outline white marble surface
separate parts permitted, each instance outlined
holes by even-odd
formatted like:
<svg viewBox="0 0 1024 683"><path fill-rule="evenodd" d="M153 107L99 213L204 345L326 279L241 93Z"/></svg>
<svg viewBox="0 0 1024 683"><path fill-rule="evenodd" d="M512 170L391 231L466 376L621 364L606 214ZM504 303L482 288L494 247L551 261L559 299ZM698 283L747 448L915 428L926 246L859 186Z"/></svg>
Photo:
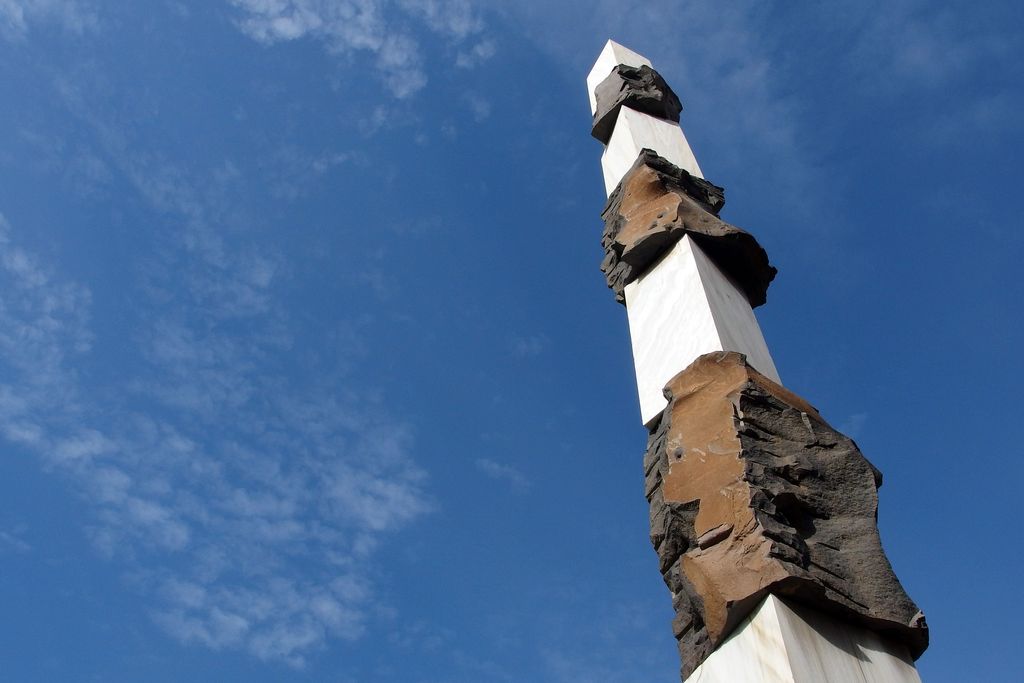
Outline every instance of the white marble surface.
<svg viewBox="0 0 1024 683"><path fill-rule="evenodd" d="M769 596L761 604L711 656L686 679L687 683L920 683L920 678L904 646L885 640L869 630L840 621L828 615Z"/></svg>
<svg viewBox="0 0 1024 683"><path fill-rule="evenodd" d="M609 39L604 47L587 78L588 93L592 115L596 112L596 101L595 92L596 88L604 79L608 77L616 65L623 64L634 67L645 66L651 66L650 61L633 51Z"/></svg>
<svg viewBox="0 0 1024 683"><path fill-rule="evenodd" d="M708 304L714 318L723 350L740 352L745 354L750 365L767 377L780 384L781 380L754 313L745 295L696 244L691 242L691 249L700 274Z"/></svg>
<svg viewBox="0 0 1024 683"><path fill-rule="evenodd" d="M650 148L674 164L694 175L703 178L702 172L683 132L679 125L622 106L619 112L614 129L601 159L604 180L607 194L611 193L624 175L632 166L643 148Z"/></svg>
<svg viewBox="0 0 1024 683"><path fill-rule="evenodd" d="M699 248L687 235L671 249L668 254L639 279L625 287L625 295L642 421L647 426L667 405L662 392L667 382L702 354L724 350L744 353L753 367L774 381L781 382L755 317L744 295Z"/></svg>

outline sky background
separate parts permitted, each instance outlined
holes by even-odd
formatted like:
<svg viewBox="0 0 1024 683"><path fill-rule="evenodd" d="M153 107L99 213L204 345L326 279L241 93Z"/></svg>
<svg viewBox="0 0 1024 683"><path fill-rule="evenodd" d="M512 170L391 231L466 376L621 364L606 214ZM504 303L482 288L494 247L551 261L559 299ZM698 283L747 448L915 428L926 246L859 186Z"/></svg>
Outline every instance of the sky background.
<svg viewBox="0 0 1024 683"><path fill-rule="evenodd" d="M649 57L684 101L683 127L707 177L727 190L724 219L754 232L781 271L758 315L785 385L813 403L885 473L878 524L895 572L929 618L933 644L918 663L925 682L1024 680L1019 656L1022 450L1019 444L1024 237L1020 217L1024 43L1019 2L690 3L665 1L253 0L119 3L82 0L0 0L0 681L646 682L679 680L669 600L649 544L641 462L643 449L625 316L598 272L604 192L583 79L609 36Z"/></svg>

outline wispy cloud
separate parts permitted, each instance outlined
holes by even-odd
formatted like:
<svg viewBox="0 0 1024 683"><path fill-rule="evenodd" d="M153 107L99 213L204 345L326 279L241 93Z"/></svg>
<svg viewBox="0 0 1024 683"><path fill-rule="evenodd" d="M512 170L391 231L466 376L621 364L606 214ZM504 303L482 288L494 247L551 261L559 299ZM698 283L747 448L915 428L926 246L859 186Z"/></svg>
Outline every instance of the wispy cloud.
<svg viewBox="0 0 1024 683"><path fill-rule="evenodd" d="M857 438L861 436L869 417L867 413L855 413L850 415L842 421L838 430L852 438Z"/></svg>
<svg viewBox="0 0 1024 683"><path fill-rule="evenodd" d="M400 6L412 15L420 18L435 32L461 40L479 33L484 29L484 24L479 15L469 0L400 0Z"/></svg>
<svg viewBox="0 0 1024 683"><path fill-rule="evenodd" d="M903 106L923 97L932 98L936 91L957 94L948 98L941 110L930 112L927 120L931 125L916 123L909 133L927 141L928 146L974 144L978 135L991 136L1021 125L1017 113L1022 103L1015 85L1019 82L1021 68L1014 55L1017 38L999 18L995 6L979 12L968 12L919 0L897 0L883 4L848 2L828 10L821 22L832 31L858 27L846 55L845 67L853 85L877 101L880 107Z"/></svg>
<svg viewBox="0 0 1024 683"><path fill-rule="evenodd" d="M515 490L522 491L530 487L530 482L528 478L517 469L509 465L501 463L491 459L485 458L480 458L475 461L477 469L490 478L495 480L504 481L512 486Z"/></svg>
<svg viewBox="0 0 1024 683"><path fill-rule="evenodd" d="M310 153L293 145L283 145L273 155L274 166L270 169L273 176L270 182L272 195L278 198L294 201L306 196L320 178L337 168L353 162L359 155L353 152L343 151L321 152L316 154Z"/></svg>
<svg viewBox="0 0 1024 683"><path fill-rule="evenodd" d="M858 26L852 48L848 52L849 68L861 75L863 86L872 90L904 97L907 85L912 89L939 87L976 69L982 61L1007 56L1012 45L998 36L998 27L981 25L949 7L938 7L923 0L896 0L884 3L884 12L877 3L842 3L835 12L830 8L822 22L841 22L843 26Z"/></svg>
<svg viewBox="0 0 1024 683"><path fill-rule="evenodd" d="M380 397L346 380L344 366L309 368L289 353L297 334L326 338L352 333L348 321L318 322L313 330L293 322L277 288L292 269L282 251L252 240L230 220L240 209L230 197L242 174L229 163L201 172L133 146L129 131L98 111L78 84L58 80L58 92L70 111L91 130L113 177L124 180L159 219L160 231L151 235L151 250L140 255L134 305L95 299L90 288L59 275L59 269L21 247L15 230L0 218L0 436L39 457L44 467L68 480L93 510L86 531L98 550L135 578L155 621L176 638L216 649L233 648L299 666L329 639L357 639L376 609L373 553L384 537L431 511L425 472L412 461L412 430L390 412ZM92 364L94 304L117 307L129 330L117 369L106 372ZM320 157L324 169L348 159L337 154Z"/></svg>
<svg viewBox="0 0 1024 683"><path fill-rule="evenodd" d="M549 596L547 603L553 608L532 628L544 635L538 648L538 661L544 672L544 680L560 683L579 681L600 681L604 683L630 683L640 680L667 680L666 673L671 671L676 654L670 628L670 617L663 603L651 602L632 593L629 599L621 599L607 593L606 587L576 579L572 585L563 587L562 594ZM570 616L551 615L557 609Z"/></svg>
<svg viewBox="0 0 1024 683"><path fill-rule="evenodd" d="M23 539L23 529L14 528L16 529L0 529L0 554L7 552L13 552L19 554L26 554L32 552L32 546Z"/></svg>
<svg viewBox="0 0 1024 683"><path fill-rule="evenodd" d="M81 34L98 27L97 15L88 3L75 0L0 0L0 38L15 39L23 38L29 33L31 25L38 22L55 22L70 33Z"/></svg>
<svg viewBox="0 0 1024 683"><path fill-rule="evenodd" d="M493 57L496 53L497 49L497 43L492 39L486 38L479 41L465 49L459 51L456 57L456 66L465 69L473 68Z"/></svg>
<svg viewBox="0 0 1024 683"><path fill-rule="evenodd" d="M492 110L491 102L482 96L476 93L467 93L464 99L474 120L479 123L490 117Z"/></svg>
<svg viewBox="0 0 1024 683"><path fill-rule="evenodd" d="M509 343L509 349L512 355L518 358L531 358L540 355L549 346L549 340L545 334L534 334L532 335L517 335L512 337Z"/></svg>
<svg viewBox="0 0 1024 683"><path fill-rule="evenodd" d="M321 41L330 53L343 57L363 52L373 57L375 69L396 98L406 98L421 90L427 83L425 60L418 39L394 15L399 12L424 24L432 33L457 45L469 40L484 31L484 24L478 12L468 0L401 0L397 3L389 0L229 0L242 12L237 25L250 37L267 45L309 37ZM477 42L470 50L478 62L493 54L493 48L477 48L484 42Z"/></svg>
<svg viewBox="0 0 1024 683"><path fill-rule="evenodd" d="M9 440L31 446L47 444L48 430L38 413L56 410L68 399L74 399L74 388L67 386L68 360L89 350L93 338L87 327L91 294L87 288L61 281L30 253L21 248L11 239L9 222L0 214L0 277L3 281L0 291L0 358L6 370L0 383L0 430Z"/></svg>
<svg viewBox="0 0 1024 683"><path fill-rule="evenodd" d="M365 397L338 394L321 387L293 387L259 363L260 344L241 352L229 335L209 331L210 316L227 315L216 309L186 311L192 318L141 320L150 330L139 337L145 367L123 385L86 389L75 370L76 358L88 354L93 338L89 328L90 290L62 279L16 243L6 222L0 217L0 344L6 381L0 385L0 435L39 455L46 467L68 478L95 507L89 533L101 552L133 566L150 597L154 619L175 637L215 648L239 647L263 659L279 659L298 665L328 638L358 638L372 603L371 557L380 537L429 512L424 473L410 462L410 431ZM154 398L156 405L144 412L132 407L131 394ZM21 548L24 542L5 533L6 545Z"/></svg>

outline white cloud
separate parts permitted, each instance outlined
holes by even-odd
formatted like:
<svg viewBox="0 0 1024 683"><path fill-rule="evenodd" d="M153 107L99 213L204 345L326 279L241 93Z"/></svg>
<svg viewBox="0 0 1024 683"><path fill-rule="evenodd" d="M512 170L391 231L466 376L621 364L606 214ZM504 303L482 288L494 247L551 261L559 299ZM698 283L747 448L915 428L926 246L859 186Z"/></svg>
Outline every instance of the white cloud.
<svg viewBox="0 0 1024 683"><path fill-rule="evenodd" d="M484 23L468 0L401 0L401 6L411 14L424 20L431 29L443 35L449 35L457 39L463 39L478 33L484 29Z"/></svg>
<svg viewBox="0 0 1024 683"><path fill-rule="evenodd" d="M839 12L828 11L823 21L828 29L838 30L831 22L841 22L839 30L851 25L859 27L853 34L845 65L854 84L881 107L903 107L905 102L918 100L924 92L929 99L936 91L958 94L947 98L942 109L930 113L925 121L916 121L909 132L924 139L929 146L940 144L973 144L976 135L989 135L1019 126L1019 101L1006 98L1012 78L1016 37L988 11L966 13L920 0L894 0L883 4L850 2L841 4Z"/></svg>
<svg viewBox="0 0 1024 683"><path fill-rule="evenodd" d="M426 85L427 77L419 42L395 15L399 12L419 20L434 34L458 44L480 33L484 27L483 21L468 0L346 0L229 0L242 14L237 25L251 38L267 45L309 37L321 41L328 52L345 57L361 52L369 53L381 78L394 96L400 99L410 97ZM493 52L493 43L479 42L463 61L486 59Z"/></svg>
<svg viewBox="0 0 1024 683"><path fill-rule="evenodd" d="M53 455L56 459L64 461L93 458L113 449L115 445L101 433L93 429L82 429L77 432L55 443L53 447Z"/></svg>
<svg viewBox="0 0 1024 683"><path fill-rule="evenodd" d="M284 257L219 233L212 220L221 213L184 172L122 153L110 155L148 201L181 228L155 257L156 271L173 269L176 288L149 272L148 298L138 310L121 312L132 319L134 351L129 350L117 371L97 385L85 384L77 369L95 343L90 327L92 292L66 279L18 244L8 223L0 220L0 436L39 456L44 466L71 481L94 511L87 531L99 551L138 577L156 622L178 639L216 649L241 648L258 657L300 666L329 639L357 639L374 607L372 554L384 536L431 511L424 472L412 462L413 439L407 426L389 415L386 406L332 376L297 384L277 363L286 350L287 311L274 292Z"/></svg>
<svg viewBox="0 0 1024 683"><path fill-rule="evenodd" d="M98 19L96 14L88 4L75 0L0 0L0 37L5 36L9 38L23 38L30 32L30 24L38 22L51 22L56 23L69 33L81 34L94 29L98 26Z"/></svg>
<svg viewBox="0 0 1024 683"><path fill-rule="evenodd" d="M869 417L867 413L855 413L848 416L839 426L839 431L853 438L857 438L861 436Z"/></svg>
<svg viewBox="0 0 1024 683"><path fill-rule="evenodd" d="M272 192L275 197L292 201L304 197L320 178L331 172L338 167L345 165L357 159L359 155L351 152L324 151L317 154L308 153L292 145L284 145L275 151L271 156L274 163L269 168L273 176L270 182ZM382 114L380 124L386 123L386 116Z"/></svg>
<svg viewBox="0 0 1024 683"><path fill-rule="evenodd" d="M66 357L80 354L88 350L93 339L87 327L88 311L91 295L87 288L57 280L51 271L39 263L36 258L12 242L8 223L0 213L0 243L4 244L0 256L0 279L3 283L0 293L0 357L9 368L0 384L0 422L4 431L18 434L21 441L42 441L41 427L31 414L31 409L37 405L56 406L67 396L64 382Z"/></svg>
<svg viewBox="0 0 1024 683"><path fill-rule="evenodd" d="M530 486L530 480L517 469L509 465L505 464L486 458L478 458L475 463L478 470L491 479L507 481L514 489L523 490Z"/></svg>
<svg viewBox="0 0 1024 683"><path fill-rule="evenodd" d="M423 88L427 82L427 78L420 66L421 60L417 43L411 37L403 35L389 35L382 42L377 51L377 67L384 74L385 80L394 95L399 98L406 98Z"/></svg>
<svg viewBox="0 0 1024 683"><path fill-rule="evenodd" d="M488 100L476 93L468 93L464 98L475 121L482 122L491 116L492 106Z"/></svg>
<svg viewBox="0 0 1024 683"><path fill-rule="evenodd" d="M426 78L421 69L417 45L412 38L389 28L383 17L386 3L375 0L230 0L244 14L238 25L248 35L258 41L268 44L299 39L307 36L322 40L329 52L346 55L359 51L367 51L376 56L376 64L383 78L396 97L405 98L424 86Z"/></svg>
<svg viewBox="0 0 1024 683"><path fill-rule="evenodd" d="M21 3L14 0L0 0L0 23L4 28L6 33L13 35L23 35L27 30L27 25L25 17L25 9Z"/></svg>
<svg viewBox="0 0 1024 683"><path fill-rule="evenodd" d="M463 68L472 68L488 60L496 54L497 48L495 41L489 38L484 38L467 49L461 51L457 54L456 61L456 66Z"/></svg>
<svg viewBox="0 0 1024 683"><path fill-rule="evenodd" d="M32 552L32 546L23 539L24 528L7 529L0 529L0 554L7 552L13 552L19 554L26 554Z"/></svg>
<svg viewBox="0 0 1024 683"><path fill-rule="evenodd" d="M978 60L1000 48L999 41L978 39L967 23L949 8L936 7L921 0L891 0L884 3L884 11L875 3L844 3L838 13L828 12L826 20L841 20L843 24L861 27L854 35L856 39L848 53L850 68L859 73L864 87L903 95L907 86L914 88L939 86L976 67Z"/></svg>
<svg viewBox="0 0 1024 683"><path fill-rule="evenodd" d="M546 335L540 334L524 335L513 336L510 341L509 348L513 356L520 358L530 358L538 356L546 349L549 344L549 340Z"/></svg>
<svg viewBox="0 0 1024 683"><path fill-rule="evenodd" d="M166 600L178 607L156 614L156 621L183 642L197 643L215 649L243 647L262 660L281 660L296 666L303 666L308 652L317 648L330 636L352 641L363 634L365 617L362 607L370 593L353 593L351 578L343 576L323 586L304 585L290 580L275 581L260 593L244 590L210 590L197 584L170 580L163 583L162 592Z"/></svg>

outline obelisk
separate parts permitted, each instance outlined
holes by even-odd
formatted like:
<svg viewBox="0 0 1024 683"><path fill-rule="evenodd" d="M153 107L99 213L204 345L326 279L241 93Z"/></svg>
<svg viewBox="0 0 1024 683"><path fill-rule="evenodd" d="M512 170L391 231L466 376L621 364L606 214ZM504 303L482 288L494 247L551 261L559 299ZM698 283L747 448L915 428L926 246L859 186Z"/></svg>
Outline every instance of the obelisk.
<svg viewBox="0 0 1024 683"><path fill-rule="evenodd" d="M881 473L866 460L852 440L832 428L807 401L784 388L752 309L764 303L776 271L753 235L719 219L725 191L706 180L678 122L683 105L646 58L609 40L587 79L593 120L592 135L605 145L601 161L608 200L604 212L602 272L618 300L626 305L642 420L650 435L643 463L652 539L674 609L673 632L679 644L682 680L727 682L920 681L913 662L927 647L928 631L923 616L898 581L882 549L876 522Z"/></svg>

